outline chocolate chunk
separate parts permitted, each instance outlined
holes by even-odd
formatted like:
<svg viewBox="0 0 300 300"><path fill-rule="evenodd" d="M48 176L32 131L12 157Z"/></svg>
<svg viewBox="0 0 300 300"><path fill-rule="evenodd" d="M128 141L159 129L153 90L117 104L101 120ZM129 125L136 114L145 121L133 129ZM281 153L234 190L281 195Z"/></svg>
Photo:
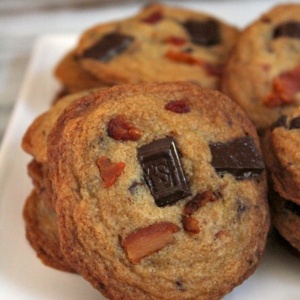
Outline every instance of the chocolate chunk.
<svg viewBox="0 0 300 300"><path fill-rule="evenodd" d="M138 148L138 157L144 173L145 180L155 200L156 205L160 207L175 203L175 202L188 196L191 194L189 186L181 163L174 139L171 137L166 137L166 138L154 141L148 144Z"/></svg>
<svg viewBox="0 0 300 300"><path fill-rule="evenodd" d="M290 123L290 129L300 129L300 117L295 117L297 118L292 119Z"/></svg>
<svg viewBox="0 0 300 300"><path fill-rule="evenodd" d="M107 62L119 54L123 52L130 46L134 39L132 36L120 34L118 33L111 33L104 36L104 37L91 47L85 50L84 54L83 52L83 57L88 58L96 59L101 61L103 62Z"/></svg>
<svg viewBox="0 0 300 300"><path fill-rule="evenodd" d="M245 179L259 176L264 168L264 164L259 152L254 142L253 138L249 136L245 136L228 142L222 143L214 143L209 145L211 151L212 157L212 165L221 176L225 173L229 173L233 175L238 179Z"/></svg>
<svg viewBox="0 0 300 300"><path fill-rule="evenodd" d="M192 20L185 22L183 25L187 31L188 31L191 36L192 42L196 44L206 46L210 46L218 44L221 42L219 26L218 22L214 21L215 20L199 21Z"/></svg>
<svg viewBox="0 0 300 300"><path fill-rule="evenodd" d="M284 207L290 211L294 214L298 216L300 216L300 206L297 204L291 201L285 199Z"/></svg>
<svg viewBox="0 0 300 300"><path fill-rule="evenodd" d="M278 38L283 37L297 38L300 39L300 23L291 21L292 22L283 23L279 25L274 29L273 36L274 39Z"/></svg>
<svg viewBox="0 0 300 300"><path fill-rule="evenodd" d="M272 132L275 128L280 127L286 127L287 116L283 115L277 119L271 126L271 130Z"/></svg>

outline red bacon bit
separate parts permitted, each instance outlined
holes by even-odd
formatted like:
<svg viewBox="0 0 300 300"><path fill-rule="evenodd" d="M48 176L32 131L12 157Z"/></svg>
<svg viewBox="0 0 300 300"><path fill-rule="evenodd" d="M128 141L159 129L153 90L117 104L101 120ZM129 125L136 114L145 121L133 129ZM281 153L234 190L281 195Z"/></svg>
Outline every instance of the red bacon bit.
<svg viewBox="0 0 300 300"><path fill-rule="evenodd" d="M198 194L185 205L184 210L184 214L189 216L193 214L195 212L201 207L205 206L207 203L216 201L217 199L213 192L209 191L205 191L204 193Z"/></svg>
<svg viewBox="0 0 300 300"><path fill-rule="evenodd" d="M220 66L215 66L207 62L202 61L194 57L188 53L183 52L179 52L171 50L170 50L166 52L165 57L173 61L191 65L196 65L201 67L205 70L208 75L213 76L220 76L222 72L222 67Z"/></svg>
<svg viewBox="0 0 300 300"><path fill-rule="evenodd" d="M273 90L271 94L266 98L264 102L266 106L271 107L275 107L277 106L290 104L295 101L295 96L300 90L300 65L294 69L290 71L280 74L278 77L274 79L273 84Z"/></svg>
<svg viewBox="0 0 300 300"><path fill-rule="evenodd" d="M150 24L155 24L159 22L163 17L162 13L161 11L157 11L155 12L143 19L142 18L142 22Z"/></svg>
<svg viewBox="0 0 300 300"><path fill-rule="evenodd" d="M158 251L165 247L167 245L174 242L174 238L173 233L178 232L179 228L176 224L169 222L160 222L151 225L147 227L138 229L137 231L131 233L123 240L121 244L125 251L127 256L131 263L135 264L139 263L141 259Z"/></svg>
<svg viewBox="0 0 300 300"><path fill-rule="evenodd" d="M190 216L184 216L183 214L182 219L182 223L185 231L196 234L200 232L199 225L199 224L198 220Z"/></svg>
<svg viewBox="0 0 300 300"><path fill-rule="evenodd" d="M173 36L168 36L170 37L166 38L164 42L170 44L177 46L181 46L185 44L188 41L185 38Z"/></svg>
<svg viewBox="0 0 300 300"><path fill-rule="evenodd" d="M118 115L110 120L108 124L107 131L108 136L109 136L116 140L129 141L135 141L139 140L142 135L141 131L122 116Z"/></svg>
<svg viewBox="0 0 300 300"><path fill-rule="evenodd" d="M181 114L190 112L190 107L188 101L184 99L180 100L171 101L165 105L165 109L171 111L175 113Z"/></svg>
<svg viewBox="0 0 300 300"><path fill-rule="evenodd" d="M104 187L109 187L113 185L122 173L125 167L125 163L122 162L114 163L107 157L106 156L102 156L97 159L96 163L99 169L101 178L104 182Z"/></svg>

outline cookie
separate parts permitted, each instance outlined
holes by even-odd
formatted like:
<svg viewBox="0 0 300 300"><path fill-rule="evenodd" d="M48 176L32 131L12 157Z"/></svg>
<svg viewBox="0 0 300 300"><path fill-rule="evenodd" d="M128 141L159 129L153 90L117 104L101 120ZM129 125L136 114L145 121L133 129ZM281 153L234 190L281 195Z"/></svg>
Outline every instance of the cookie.
<svg viewBox="0 0 300 300"><path fill-rule="evenodd" d="M90 29L83 33L75 50L79 62L83 68L101 80L110 84L153 82L162 81L166 82L175 81L185 81L198 82L202 87L218 88L223 65L238 35L238 29L208 14L159 4L151 4L131 18L110 23L101 24Z"/></svg>
<svg viewBox="0 0 300 300"><path fill-rule="evenodd" d="M271 127L267 132L263 140L263 146L265 159L273 185L273 187L282 197L290 200L300 205L300 159L299 155L300 139L300 109L299 107L292 112L286 115L282 115Z"/></svg>
<svg viewBox="0 0 300 300"><path fill-rule="evenodd" d="M221 90L239 104L247 113L250 118L259 130L266 130L276 119L292 110L300 104L300 4L282 4L274 8L263 15L256 21L247 27L241 34L231 54L224 71L222 79Z"/></svg>
<svg viewBox="0 0 300 300"><path fill-rule="evenodd" d="M48 205L47 200L44 199L44 193L37 194L37 192L33 190L27 199L23 210L23 214L25 222L26 234L27 239L32 247L36 252L37 255L45 265L49 266L56 269L67 272L76 272L69 264L60 250L59 240L58 238L56 222L56 214L54 209Z"/></svg>
<svg viewBox="0 0 300 300"><path fill-rule="evenodd" d="M74 50L67 53L59 62L55 68L54 73L55 76L62 85L63 86L65 95L75 93L86 90L105 86L105 84L99 80L83 69L81 67L76 58Z"/></svg>
<svg viewBox="0 0 300 300"><path fill-rule="evenodd" d="M286 199L282 197L276 192L272 192L270 199L270 203L272 215L272 222L279 233L284 239L298 251L300 251L300 206L294 202Z"/></svg>
<svg viewBox="0 0 300 300"><path fill-rule="evenodd" d="M121 85L100 91L68 107L59 118L49 136L47 146L51 180L55 194L59 236L62 251L73 267L97 289L110 299L219 299L243 281L254 272L263 254L269 225L269 212L266 197L266 178L257 135L255 129L242 110L233 102L219 92L203 89L197 85L185 82L171 83L148 83L136 85Z"/></svg>
<svg viewBox="0 0 300 300"><path fill-rule="evenodd" d="M60 249L56 223L56 213L53 204L53 199L52 186L48 176L48 167L46 150L47 144L47 137L52 128L53 124L64 109L79 98L91 92L82 92L75 95L67 96L63 98L46 112L36 118L26 131L22 141L22 149L33 157L32 161L28 165L28 174L32 181L33 185L33 190L26 200L23 213L25 222L26 232L26 236L32 247L36 252L38 256L47 266L69 272L76 272L68 263L61 252Z"/></svg>

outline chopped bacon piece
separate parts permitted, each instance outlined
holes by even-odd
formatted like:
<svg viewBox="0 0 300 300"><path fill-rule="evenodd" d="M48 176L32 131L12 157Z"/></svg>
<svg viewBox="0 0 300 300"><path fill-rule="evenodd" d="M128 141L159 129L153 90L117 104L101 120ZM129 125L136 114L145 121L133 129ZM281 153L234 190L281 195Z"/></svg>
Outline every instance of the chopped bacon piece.
<svg viewBox="0 0 300 300"><path fill-rule="evenodd" d="M165 109L171 111L175 113L181 114L190 112L190 107L188 101L184 99L180 100L176 100L168 102L165 106Z"/></svg>
<svg viewBox="0 0 300 300"><path fill-rule="evenodd" d="M200 232L199 225L199 224L198 220L190 216L187 216L183 215L182 218L182 223L185 231L196 234Z"/></svg>
<svg viewBox="0 0 300 300"><path fill-rule="evenodd" d="M150 24L155 24L159 22L163 17L162 12L160 11L155 11L155 12L143 19L142 18L142 22Z"/></svg>
<svg viewBox="0 0 300 300"><path fill-rule="evenodd" d="M194 57L190 54L185 52L181 52L170 50L165 53L166 58L176 62L192 65L196 65L201 67L206 71L207 75L212 76L220 76L222 72L222 67L217 65L216 66L211 64L207 62L201 61L201 60Z"/></svg>
<svg viewBox="0 0 300 300"><path fill-rule="evenodd" d="M269 107L273 107L281 105L285 105L293 103L295 100L295 96L300 90L300 65L294 69L290 71L285 72L279 75L278 77L274 79L273 84L273 90L269 96L264 100L265 105Z"/></svg>
<svg viewBox="0 0 300 300"><path fill-rule="evenodd" d="M193 214L195 212L201 207L205 206L207 203L216 201L217 199L213 192L209 191L205 191L204 193L198 194L185 205L184 210L184 214L189 216Z"/></svg>
<svg viewBox="0 0 300 300"><path fill-rule="evenodd" d="M110 120L108 124L107 130L107 134L111 137L116 140L129 141L135 141L139 140L142 134L140 130L128 121L123 117L123 116L119 115Z"/></svg>
<svg viewBox="0 0 300 300"><path fill-rule="evenodd" d="M121 244L125 251L127 256L131 263L135 264L139 263L141 259L156 252L160 250L169 244L174 242L174 238L173 233L178 232L179 228L176 224L169 222L158 222L160 223L155 223L147 227L138 229L138 230L129 234L121 243Z"/></svg>
<svg viewBox="0 0 300 300"><path fill-rule="evenodd" d="M125 163L122 162L114 163L109 158L105 156L102 156L97 159L96 163L99 169L101 178L104 182L104 187L109 187L113 185L118 178L122 173L125 167Z"/></svg>
<svg viewBox="0 0 300 300"><path fill-rule="evenodd" d="M185 38L173 36L168 36L170 37L166 38L164 42L177 46L181 46L185 44L187 42Z"/></svg>

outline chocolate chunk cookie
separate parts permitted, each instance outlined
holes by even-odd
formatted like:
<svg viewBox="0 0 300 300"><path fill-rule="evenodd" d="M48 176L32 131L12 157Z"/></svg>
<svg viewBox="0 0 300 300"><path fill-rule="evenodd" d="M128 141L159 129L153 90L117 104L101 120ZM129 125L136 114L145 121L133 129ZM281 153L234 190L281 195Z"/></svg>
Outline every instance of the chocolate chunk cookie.
<svg viewBox="0 0 300 300"><path fill-rule="evenodd" d="M300 143L300 108L297 108L291 113L281 116L271 127L267 132L263 140L263 144L265 160L267 165L274 188L283 198L291 200L300 205L300 159L299 155Z"/></svg>
<svg viewBox="0 0 300 300"><path fill-rule="evenodd" d="M242 106L258 129L264 130L270 126L276 119L292 110L300 104L300 4L283 4L276 7L263 15L242 32L224 70L221 90Z"/></svg>
<svg viewBox="0 0 300 300"><path fill-rule="evenodd" d="M205 87L218 88L223 67L223 64L236 40L238 33L237 29L216 18L205 13L191 11L180 8L174 8L159 4L153 4L148 6L132 18L96 26L88 30L83 34L75 51L78 61L84 69L102 81L110 84L167 81L176 81L180 80L196 82Z"/></svg>
<svg viewBox="0 0 300 300"><path fill-rule="evenodd" d="M148 83L137 85L121 85L100 91L69 106L60 116L48 138L48 161L50 168L50 176L55 194L59 236L62 251L73 267L97 289L110 299L219 299L238 285L254 272L263 254L269 225L269 213L266 197L266 178L257 135L254 127L245 114L235 103L217 91L206 90L187 82L171 83ZM219 152L224 153L224 159L220 161Z"/></svg>

